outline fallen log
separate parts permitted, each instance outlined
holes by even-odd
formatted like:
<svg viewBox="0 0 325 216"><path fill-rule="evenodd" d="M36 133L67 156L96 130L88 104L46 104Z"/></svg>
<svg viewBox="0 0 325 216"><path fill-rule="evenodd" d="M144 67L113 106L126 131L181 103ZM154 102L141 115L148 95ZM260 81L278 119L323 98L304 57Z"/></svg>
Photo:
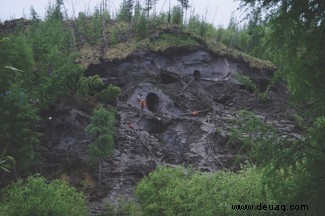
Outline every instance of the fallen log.
<svg viewBox="0 0 325 216"><path fill-rule="evenodd" d="M195 116L201 113L207 112L211 109L208 108L207 109L195 111L184 113L180 114L180 116L191 115Z"/></svg>

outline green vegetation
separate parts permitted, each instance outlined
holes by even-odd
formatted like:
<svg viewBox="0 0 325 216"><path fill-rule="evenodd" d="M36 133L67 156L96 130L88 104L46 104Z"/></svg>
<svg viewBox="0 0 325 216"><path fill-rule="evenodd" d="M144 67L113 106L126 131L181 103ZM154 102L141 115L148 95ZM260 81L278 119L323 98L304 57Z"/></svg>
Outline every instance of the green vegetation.
<svg viewBox="0 0 325 216"><path fill-rule="evenodd" d="M220 171L213 174L208 174L197 172L189 168L186 169L182 167L173 168L165 167L159 167L157 170L141 180L136 189L136 193L142 208L144 215L234 215L238 215L239 212L232 210L231 205L242 204L248 204L271 203L274 201L269 198L270 192L264 186L261 177L261 171L255 167L250 167L244 168L238 173L227 171ZM263 215L263 212L240 211L241 215ZM264 212L266 215L270 215L271 212Z"/></svg>
<svg viewBox="0 0 325 216"><path fill-rule="evenodd" d="M42 135L40 131L41 113L57 103L69 99L83 102L91 100L105 104L114 102L122 89L111 85L105 88L100 76L85 77L82 65L97 64L108 61L125 59L140 48L160 53L172 47L207 45L208 49L217 56L243 62L252 68L274 72L278 70L265 92L261 92L256 84L245 76L237 74L236 78L263 100L278 79L287 81L293 105L305 108L293 117L303 133L303 137L296 137L279 131L275 127L260 120L252 113L245 111L239 112L239 120L235 123L228 145L239 145L239 162L249 164L238 172L222 171L211 174L204 174L190 169L161 167L140 182L136 190L141 209L133 203L128 201L117 211L107 208L108 213L116 211L136 215L165 215L239 215L231 210L231 205L251 203L308 204L311 210L307 214L321 215L323 211L325 168L325 116L325 72L325 35L324 4L317 0L270 1L266 0L241 0L243 8L248 10L248 22L241 26L234 16L226 28L216 28L197 15L186 16L188 1L182 0L167 13L155 14L151 12L157 1L146 0L142 6L140 1L124 0L116 17L112 16L104 6L97 7L93 13L81 13L72 21L62 13L63 1L57 0L55 4L49 6L44 20L40 20L35 10L31 9L31 24L27 29L20 25L11 32L0 34L0 169L3 174L15 170L15 176L24 177L42 168ZM26 183L21 180L5 189L1 195L0 215L87 215L84 198L64 183L56 181L46 185L43 178L30 177ZM98 164L101 183L101 162L113 152L115 132L115 112L106 110L102 104L94 110L91 123L86 129L93 139L89 147L89 158L91 163ZM262 212L247 212L251 215ZM297 216L305 212L295 212Z"/></svg>
<svg viewBox="0 0 325 216"><path fill-rule="evenodd" d="M38 131L38 124L40 120L39 112L46 109L49 105L54 103L61 96L71 94L75 87L77 81L82 74L81 67L74 63L77 57L69 42L70 35L68 31L65 31L62 21L58 18L60 14L57 7L50 7L47 14L46 22L41 22L33 21L30 31L8 35L6 40L2 40L0 44L1 48L0 54L1 58L0 63L1 91L0 111L2 114L0 118L0 123L1 127L0 136L1 142L5 144L1 147L0 152L7 148L7 153L13 156L16 161L17 172L27 173L31 164L35 167L40 167L41 163L40 150L40 134Z"/></svg>
<svg viewBox="0 0 325 216"><path fill-rule="evenodd" d="M11 171L9 171L12 166L15 162L14 158L10 156L5 156L5 152L6 154L5 150L0 156L0 169L1 169L6 172L8 173Z"/></svg>
<svg viewBox="0 0 325 216"><path fill-rule="evenodd" d="M89 43L96 43L100 34L85 28L89 23L96 30L102 25L102 18L105 22L110 19L108 14L96 11L91 23L84 14L80 14L80 20L76 21L75 29L70 28L69 20L65 20L61 11L63 1L57 1L54 5L50 5L44 21L39 20L35 10L31 9L31 24L26 29L17 27L14 32L1 36L0 47L0 125L1 129L0 134L1 145L0 150L1 155L6 150L7 154L13 157L15 161L15 175L24 176L29 174L32 167L34 172L42 169L42 160L41 151L45 150L42 145L42 135L39 128L41 118L40 113L47 110L49 106L68 98L76 100L87 99L97 96L106 103L114 102L114 99L120 91L118 87L110 86L105 90L100 76L83 77L84 68L76 63L80 55L75 44L89 37ZM75 32L84 32L80 37L75 37Z"/></svg>
<svg viewBox="0 0 325 216"><path fill-rule="evenodd" d="M28 216L32 215L39 216L49 215L76 216L84 216L89 215L86 205L86 201L85 196L78 192L73 188L69 186L64 182L57 180L47 183L43 177L39 177L30 177L25 181L20 180L1 190L0 209L0 215L7 216L17 216L15 215Z"/></svg>
<svg viewBox="0 0 325 216"><path fill-rule="evenodd" d="M102 160L103 160L113 153L114 140L115 136L115 127L116 121L115 116L115 112L111 112L106 110L102 105L98 105L98 106L94 111L91 119L91 123L87 126L86 131L93 137L93 141L88 147L89 157L89 161L93 164L99 163L99 182L101 185L101 180Z"/></svg>
<svg viewBox="0 0 325 216"><path fill-rule="evenodd" d="M37 109L30 103L30 97L27 92L23 92L18 84L12 86L6 91L7 95L1 98L0 111L2 114L0 117L0 125L2 129L0 133L0 139L3 144L1 151L7 150L8 155L12 155L15 160L19 172L27 169L31 163L39 164L40 160L39 150L40 134L37 129L37 126L40 119L37 113Z"/></svg>
<svg viewBox="0 0 325 216"><path fill-rule="evenodd" d="M244 85L251 91L255 94L258 94L259 89L258 88L258 87L249 77L244 75L241 73L237 73L234 75L234 79L235 77L240 83Z"/></svg>
<svg viewBox="0 0 325 216"><path fill-rule="evenodd" d="M143 215L140 205L134 201L123 197L119 197L118 201L118 205L119 206L115 207L110 203L108 203L105 205L105 209L103 215L106 216L117 216L122 215L139 216Z"/></svg>
<svg viewBox="0 0 325 216"><path fill-rule="evenodd" d="M267 170L263 176L267 185L272 189L274 197L286 203L308 204L312 209L310 214L321 215L324 209L319 200L324 199L325 193L324 185L325 171L319 168L325 166L324 123L325 104L323 83L325 78L324 71L325 54L322 48L325 44L324 35L325 26L324 11L324 5L318 1L297 1L283 2L278 0L274 1L256 0L242 0L243 6L250 11L250 21L246 29L238 32L239 37L249 33L252 47L247 47L251 50L249 53L271 60L276 63L283 78L287 80L291 94L298 105L305 102L309 104L300 114L306 118L305 120L299 119L300 125L304 124L304 138L288 137L284 139L275 134L266 135L264 129L259 129L256 125L257 121L245 126L240 134L241 140L245 142L244 134L248 132L262 133L265 140L261 140L262 148L253 150L257 158L263 158L264 166ZM252 146L256 144L255 138L246 141Z"/></svg>
<svg viewBox="0 0 325 216"><path fill-rule="evenodd" d="M324 118L317 118L313 126L307 130L308 134L304 137L295 136L278 130L273 126L265 123L254 115L254 113L242 110L239 114L239 120L234 127L231 138L227 143L233 143L233 141L240 141L242 162L245 158L246 163L255 164L260 168L264 169L262 177L264 185L272 191L271 197L279 203L283 203L288 204L292 203L299 204L308 204L311 208L309 213L313 213L317 215L321 212L323 207L318 200L323 198L325 193L323 179L324 171L319 167L325 164L324 155L325 153L321 146L321 144L325 137L322 131L325 127L325 123Z"/></svg>
<svg viewBox="0 0 325 216"><path fill-rule="evenodd" d="M113 86L111 83L110 85L100 92L98 93L97 98L99 102L104 103L113 103L118 95L121 93L121 89L119 87Z"/></svg>
<svg viewBox="0 0 325 216"><path fill-rule="evenodd" d="M193 38L188 35L176 35L165 33L161 33L163 34L160 34L158 39L153 41L149 43L149 47L154 51L159 51L161 52L165 50L170 47L174 47L191 46L196 46L200 44Z"/></svg>
<svg viewBox="0 0 325 216"><path fill-rule="evenodd" d="M97 75L90 77L82 77L78 80L77 87L77 92L81 98L82 97L91 96L97 93L97 91L103 87L104 85L102 79Z"/></svg>
<svg viewBox="0 0 325 216"><path fill-rule="evenodd" d="M265 90L266 91L261 91L261 90L258 85L254 82L247 76L241 73L235 73L234 76L234 78L238 80L239 82L247 87L249 91L258 96L258 100L264 100L266 99L268 94L270 91L280 79L279 73L274 74L271 81L267 86Z"/></svg>

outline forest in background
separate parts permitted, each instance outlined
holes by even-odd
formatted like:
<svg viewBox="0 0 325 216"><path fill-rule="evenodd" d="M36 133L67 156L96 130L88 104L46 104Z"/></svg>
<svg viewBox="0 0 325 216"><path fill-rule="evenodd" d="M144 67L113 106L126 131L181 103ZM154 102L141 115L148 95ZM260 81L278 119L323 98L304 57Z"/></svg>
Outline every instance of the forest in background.
<svg viewBox="0 0 325 216"><path fill-rule="evenodd" d="M114 210L108 203L107 214L122 212L132 215L203 215L232 215L239 215L228 207L234 204L254 203L309 205L309 211L295 211L287 214L300 215L320 215L324 210L323 201L325 197L325 133L325 72L325 2L318 0L269 1L265 0L240 0L247 14L244 24L239 24L234 16L226 28L217 28L206 22L204 16L190 14L188 18L185 16L190 8L188 0L182 0L169 11L158 14L152 14L153 5L158 1L150 0L141 1L124 0L116 16L109 14L104 0L91 14L81 12L75 20L65 16L63 0L57 0L55 4L49 6L45 20L40 20L36 11L31 7L29 25L17 25L13 31L1 33L0 38L0 159L1 179L5 175L14 175L15 183L3 189L0 198L0 215L47 215L53 213L57 215L88 215L84 195L60 181L54 181L49 184L44 184L45 180L34 173L42 173L43 163L42 152L46 151L42 145L42 135L39 128L41 113L57 102L71 98L77 103L83 103L83 99L95 97L98 102L103 104L94 109L91 123L87 130L94 138L89 150L92 164L99 164L102 159L109 156L112 152L114 136L115 112L112 106L121 89L114 86L105 87L99 76L84 77L85 68L76 63L79 56L78 50L86 43L98 50L101 61L107 50L121 43L138 44L164 25L175 26L215 46L222 44L255 57L273 62L278 68L277 74L288 83L291 104L300 111L295 120L303 130L304 140L276 142L276 134L270 126L258 121L252 114L245 113L240 131L234 131L234 138L245 144L248 161L240 172L222 171L209 175L187 168L159 168L141 181L136 189L137 203L130 201L122 202L120 208ZM267 135L258 140L243 135L249 131L260 132ZM278 215L279 211L254 212L259 215ZM40 204L43 198L54 205ZM20 206L22 201L28 201L26 205ZM252 211L239 213L252 215ZM15 180L29 177L27 181ZM161 42L168 43L168 38Z"/></svg>

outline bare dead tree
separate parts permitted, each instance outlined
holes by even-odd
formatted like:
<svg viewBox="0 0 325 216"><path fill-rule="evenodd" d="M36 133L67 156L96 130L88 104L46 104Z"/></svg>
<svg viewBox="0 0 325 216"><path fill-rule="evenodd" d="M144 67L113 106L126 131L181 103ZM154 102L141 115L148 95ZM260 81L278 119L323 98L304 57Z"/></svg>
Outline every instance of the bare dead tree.
<svg viewBox="0 0 325 216"><path fill-rule="evenodd" d="M73 47L76 48L76 34L75 36L76 29L75 18L73 18L70 22L69 19L68 12L65 6L64 0L63 2L62 0L62 5L64 9L67 19L67 24L71 32L71 34L73 41ZM72 6L73 12L72 11L74 17L74 13L75 11L74 6ZM72 3L72 0L71 1Z"/></svg>
<svg viewBox="0 0 325 216"><path fill-rule="evenodd" d="M107 7L107 0L102 0L100 7L101 16L102 20L102 31L101 44L100 51L101 55L100 56L100 60L103 62L106 51L107 45L106 28L106 19L105 17L107 12L108 14Z"/></svg>

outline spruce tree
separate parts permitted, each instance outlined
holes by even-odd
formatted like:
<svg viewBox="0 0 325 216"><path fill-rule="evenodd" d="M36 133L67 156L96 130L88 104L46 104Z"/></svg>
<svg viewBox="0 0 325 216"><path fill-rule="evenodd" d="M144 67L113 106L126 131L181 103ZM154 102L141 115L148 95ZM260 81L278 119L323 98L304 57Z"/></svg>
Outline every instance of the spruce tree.
<svg viewBox="0 0 325 216"><path fill-rule="evenodd" d="M0 138L1 142L0 151L7 150L8 155L13 156L17 163L17 171L28 171L28 168L33 164L36 168L39 164L40 159L39 150L39 143L40 135L38 132L38 123L40 119L37 113L39 109L32 104L36 100L33 96L34 77L33 68L34 63L31 46L23 36L17 36L0 41L0 80L1 84L0 89Z"/></svg>
<svg viewBox="0 0 325 216"><path fill-rule="evenodd" d="M91 123L87 126L86 131L90 134L92 138L92 142L88 147L89 159L90 163L94 165L98 163L99 173L99 182L101 185L102 176L101 178L102 170L102 163L109 155L113 154L113 150L115 134L115 126L116 122L115 113L112 111L108 111L101 105L97 105L99 106L95 109L91 118Z"/></svg>
<svg viewBox="0 0 325 216"><path fill-rule="evenodd" d="M139 18L136 24L136 34L138 39L140 40L146 37L148 30L148 25L149 21L146 18L145 12L143 11L139 17Z"/></svg>

